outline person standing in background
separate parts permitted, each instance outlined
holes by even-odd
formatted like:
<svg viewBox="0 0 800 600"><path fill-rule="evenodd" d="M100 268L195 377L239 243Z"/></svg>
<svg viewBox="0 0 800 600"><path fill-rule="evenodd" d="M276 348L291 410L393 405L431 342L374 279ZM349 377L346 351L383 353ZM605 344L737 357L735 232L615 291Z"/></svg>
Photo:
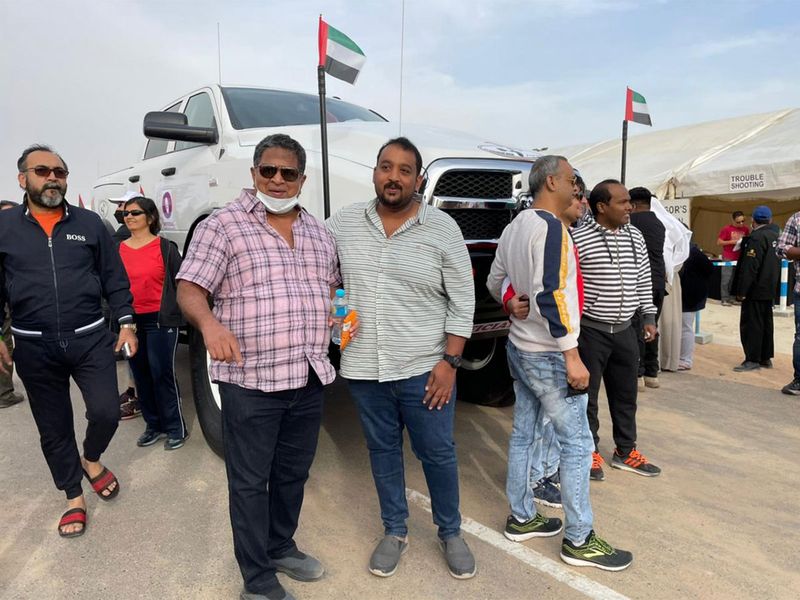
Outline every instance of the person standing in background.
<svg viewBox="0 0 800 600"><path fill-rule="evenodd" d="M177 304L175 277L180 268L181 258L176 244L157 235L161 228L158 210L151 198L135 197L125 202L122 213L131 236L120 244L119 251L129 279L134 301L134 321L137 325L140 348L138 354L129 360L140 397L140 405L147 428L137 441L139 447L150 446L166 435L164 450L174 450L183 446L188 435L182 412L182 405L174 365L180 327L185 323Z"/></svg>
<svg viewBox="0 0 800 600"><path fill-rule="evenodd" d="M746 360L732 370L739 372L743 372L773 367L774 346L773 308L781 270L780 260L775 251L780 233L777 225L773 224L771 210L766 206L757 206L752 214L753 226L752 233L742 240L741 255L734 274L731 290L741 302L740 327L740 337Z"/></svg>
<svg viewBox="0 0 800 600"><path fill-rule="evenodd" d="M0 371L0 408L6 408L15 405L24 401L24 397L20 394L15 392L13 382L13 364L6 372ZM4 310L4 318L2 326L2 336L0 336L0 343L4 343L8 349L9 355L13 355L14 344L12 335L10 330L11 322L7 306ZM18 202L3 199L0 203L0 210L5 210L18 206Z"/></svg>
<svg viewBox="0 0 800 600"><path fill-rule="evenodd" d="M120 396L120 420L128 420L141 416L141 411L138 398L136 394L135 383L129 361L117 359L117 376L123 390ZM114 214L115 219L119 226L112 236L117 246L122 242L130 237L130 232L124 222L123 211L125 202L135 197L142 196L137 192L130 191L120 198L108 198L110 202L116 203L116 208Z"/></svg>
<svg viewBox="0 0 800 600"><path fill-rule="evenodd" d="M734 211L731 216L732 222L721 229L716 244L722 248L722 261L738 261L740 254L740 249L736 249L736 244L751 232L745 224L745 217L743 211ZM723 266L721 269L721 305L730 307L732 298L730 286L734 270L734 266Z"/></svg>
<svg viewBox="0 0 800 600"><path fill-rule="evenodd" d="M678 371L690 370L693 365L695 338L694 326L697 312L705 308L709 290L708 283L714 268L712 263L696 244L692 243L690 249L689 257L684 263L679 273L681 283L682 305L682 326L681 347Z"/></svg>
<svg viewBox="0 0 800 600"><path fill-rule="evenodd" d="M651 209L651 191L643 187L635 187L630 190L632 209L630 217L630 224L638 229L644 237L651 271L653 302L657 310L655 323L659 321L665 296L666 276L664 259L665 233L665 226ZM639 382L638 388L641 392L648 387L659 388L659 338L645 340L644 336L643 321L639 310L634 314L633 323L637 334L640 354L638 372Z"/></svg>

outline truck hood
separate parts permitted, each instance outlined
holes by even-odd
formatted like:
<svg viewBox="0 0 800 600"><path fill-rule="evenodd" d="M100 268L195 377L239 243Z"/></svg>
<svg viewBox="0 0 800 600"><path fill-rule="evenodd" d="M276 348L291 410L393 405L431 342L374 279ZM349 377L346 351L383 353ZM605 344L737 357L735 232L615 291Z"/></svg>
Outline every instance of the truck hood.
<svg viewBox="0 0 800 600"><path fill-rule="evenodd" d="M409 138L419 149L426 165L438 158L498 158L535 160L540 154L496 143L461 132L421 125L410 124L403 126L402 135ZM375 164L378 149L388 140L399 135L397 124L388 122L346 122L328 124L328 147L330 155L372 168ZM302 125L291 127L283 127L280 131L298 140L309 153L319 153L321 146L319 125ZM243 147L253 147L268 134L274 133L274 129L250 129L239 133L239 144Z"/></svg>

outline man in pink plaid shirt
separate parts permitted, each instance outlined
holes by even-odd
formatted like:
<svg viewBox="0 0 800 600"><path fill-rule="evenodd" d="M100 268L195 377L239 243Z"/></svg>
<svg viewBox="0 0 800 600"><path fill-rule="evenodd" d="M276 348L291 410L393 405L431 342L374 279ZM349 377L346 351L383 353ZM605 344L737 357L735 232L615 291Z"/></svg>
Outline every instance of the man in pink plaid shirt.
<svg viewBox="0 0 800 600"><path fill-rule="evenodd" d="M244 579L243 599L293 599L277 580L276 570L300 581L321 579L324 569L318 560L299 551L293 539L302 505L304 486L315 453L322 414L323 386L332 382L336 374L326 355L330 338L328 323L331 289L341 286L335 242L322 223L299 206L299 196L304 180L305 152L298 142L283 134L268 136L256 146L251 173L255 189L243 189L239 197L198 225L178 276L178 302L188 321L200 331L212 359L211 377L219 386L222 403L223 437L235 555ZM213 313L208 306L208 296L214 299Z"/></svg>

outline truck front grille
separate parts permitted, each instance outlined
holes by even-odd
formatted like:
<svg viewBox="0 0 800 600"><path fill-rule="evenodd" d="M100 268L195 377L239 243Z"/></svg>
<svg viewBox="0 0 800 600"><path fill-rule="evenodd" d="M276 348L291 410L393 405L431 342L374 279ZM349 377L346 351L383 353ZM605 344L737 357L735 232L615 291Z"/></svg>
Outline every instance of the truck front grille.
<svg viewBox="0 0 800 600"><path fill-rule="evenodd" d="M449 170L440 177L436 184L433 194L439 197L447 197L466 198L486 200L512 198L512 173L508 171L462 170Z"/></svg>
<svg viewBox="0 0 800 600"><path fill-rule="evenodd" d="M514 216L514 212L509 210L466 209L445 209L445 212L455 220L461 230L465 240L495 240L499 238L504 228L510 223Z"/></svg>

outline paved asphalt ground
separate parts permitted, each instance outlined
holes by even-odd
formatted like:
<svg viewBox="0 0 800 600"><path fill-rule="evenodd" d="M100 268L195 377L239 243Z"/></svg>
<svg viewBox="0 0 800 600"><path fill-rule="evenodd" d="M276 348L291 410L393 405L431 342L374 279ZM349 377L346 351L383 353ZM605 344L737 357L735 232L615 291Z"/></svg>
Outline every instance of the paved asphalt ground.
<svg viewBox="0 0 800 600"><path fill-rule="evenodd" d="M411 495L410 548L394 578L378 579L365 570L369 555L382 532L362 434L345 387L337 382L329 390L319 449L308 486L297 540L301 548L319 557L327 567L327 577L313 584L282 580L301 599L524 599L618 598L665 599L688 598L797 598L800 585L798 494L800 487L800 398L782 395L777 390L792 377L790 356L780 355L773 371L731 375L730 367L741 361L740 349L717 344L699 347L695 368L687 373L663 373L661 389L645 391L639 398L639 448L664 469L661 477L650 479L608 468L606 481L591 483L596 528L609 542L634 552L635 564L622 574L567 567L558 558L560 537L512 544L500 536L507 510L504 489L507 443L513 409L488 409L460 403L457 410L457 437L466 538L477 558L479 570L474 580L460 581L450 578L436 544L435 529L425 508L427 490L418 464L408 450L407 484ZM63 496L53 488L27 402L0 412L0 488L4 505L0 552L0 599L237 598L241 582L232 551L223 463L206 446L192 409L186 350L182 348L180 370L192 437L183 449L167 453L160 445L139 449L134 442L144 427L141 419L123 422L103 461L119 476L123 490L115 501L106 503L88 494L89 527L83 538L59 539L55 526L63 508ZM602 403L601 450L608 460L613 449L606 407ZM76 392L76 415L84 414Z"/></svg>

